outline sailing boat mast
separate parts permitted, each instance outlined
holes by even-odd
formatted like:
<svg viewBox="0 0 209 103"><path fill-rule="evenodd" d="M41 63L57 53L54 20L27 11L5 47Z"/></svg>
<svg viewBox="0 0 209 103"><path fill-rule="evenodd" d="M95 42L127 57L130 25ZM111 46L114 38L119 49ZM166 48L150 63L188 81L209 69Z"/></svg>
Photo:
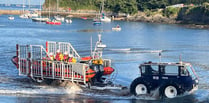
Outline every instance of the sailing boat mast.
<svg viewBox="0 0 209 103"><path fill-rule="evenodd" d="M22 4L23 10L23 15L25 10L24 9L25 4L24 3L26 1L23 0L23 5Z"/></svg>
<svg viewBox="0 0 209 103"><path fill-rule="evenodd" d="M50 17L50 0L49 0L48 4L49 3L48 7L49 5L48 9L49 7L49 19Z"/></svg>
<svg viewBox="0 0 209 103"><path fill-rule="evenodd" d="M102 0L101 12L102 14L104 10L104 0Z"/></svg>
<svg viewBox="0 0 209 103"><path fill-rule="evenodd" d="M40 1L40 18L42 18L42 11L41 0Z"/></svg>
<svg viewBox="0 0 209 103"><path fill-rule="evenodd" d="M57 12L59 9L59 0L57 0Z"/></svg>
<svg viewBox="0 0 209 103"><path fill-rule="evenodd" d="M29 4L29 11L31 7L30 4L30 0L28 0Z"/></svg>

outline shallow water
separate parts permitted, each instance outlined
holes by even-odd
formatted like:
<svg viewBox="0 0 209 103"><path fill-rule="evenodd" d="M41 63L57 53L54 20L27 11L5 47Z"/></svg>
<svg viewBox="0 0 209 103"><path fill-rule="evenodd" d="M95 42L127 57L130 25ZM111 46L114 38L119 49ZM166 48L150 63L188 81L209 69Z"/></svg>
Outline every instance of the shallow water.
<svg viewBox="0 0 209 103"><path fill-rule="evenodd" d="M45 102L54 102L58 103L73 102L81 102L85 103L88 102L123 103L136 102L145 103L170 102L168 103L177 102L190 102L188 103L207 102L209 99L209 83L208 79L209 69L209 30L184 28L180 26L176 25L157 24L134 22L114 21L110 23L105 23L100 26L95 26L92 24L92 20L74 19L72 24L63 24L59 26L47 25L44 23L36 23L29 19L20 19L17 15L13 21L8 20L7 15L0 15L0 55L1 53L0 62L0 99L4 102L36 102L40 103ZM117 77L114 82L127 86L137 77L139 76L139 72L138 68L139 64L149 60L159 62L158 52L162 52L162 60L167 62L171 61L175 62L179 62L179 54L184 61L192 63L199 77L200 82L199 86L199 90L190 95L183 96L173 99L157 100L148 96L142 97L143 96L137 97L130 95L125 96L109 94L110 93L102 93L85 91L79 92L61 87L57 87L44 85L39 85L30 81L27 77L18 76L18 71L10 60L15 54L16 44L38 44L45 45L45 41L56 41L71 42L71 43L81 56L86 56L90 54L90 37L93 36L93 43L97 42L97 34L102 33L102 42L107 45L103 55L105 58L109 58L113 60L113 67L117 69ZM118 24L122 27L122 31L118 32L113 31L110 29Z"/></svg>

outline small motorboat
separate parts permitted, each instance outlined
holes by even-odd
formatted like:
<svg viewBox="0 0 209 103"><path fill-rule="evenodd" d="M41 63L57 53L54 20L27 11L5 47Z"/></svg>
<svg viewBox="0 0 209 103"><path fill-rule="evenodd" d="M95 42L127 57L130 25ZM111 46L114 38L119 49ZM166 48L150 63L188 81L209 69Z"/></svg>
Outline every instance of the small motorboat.
<svg viewBox="0 0 209 103"><path fill-rule="evenodd" d="M8 19L10 20L14 20L14 16L9 16Z"/></svg>
<svg viewBox="0 0 209 103"><path fill-rule="evenodd" d="M95 18L93 20L93 25L101 25L102 23L103 22L99 19Z"/></svg>
<svg viewBox="0 0 209 103"><path fill-rule="evenodd" d="M50 21L50 19L48 18L44 18L46 17L42 18L44 17L39 17L35 18L32 18L32 21L35 22L43 22Z"/></svg>
<svg viewBox="0 0 209 103"><path fill-rule="evenodd" d="M55 25L61 25L61 22L56 20L51 20L53 21L46 21L46 24Z"/></svg>
<svg viewBox="0 0 209 103"><path fill-rule="evenodd" d="M82 19L87 20L87 17L81 17Z"/></svg>
<svg viewBox="0 0 209 103"><path fill-rule="evenodd" d="M59 15L55 15L57 16L54 16L55 20L59 21L64 22L65 18Z"/></svg>
<svg viewBox="0 0 209 103"><path fill-rule="evenodd" d="M103 16L99 19L103 22L111 22L111 19L106 16Z"/></svg>
<svg viewBox="0 0 209 103"><path fill-rule="evenodd" d="M70 19L66 19L65 22L69 24L73 23L72 22L72 20Z"/></svg>
<svg viewBox="0 0 209 103"><path fill-rule="evenodd" d="M93 25L101 25L102 24L101 21L95 21L94 20Z"/></svg>
<svg viewBox="0 0 209 103"><path fill-rule="evenodd" d="M112 28L112 31L121 31L121 28L118 24L117 26Z"/></svg>

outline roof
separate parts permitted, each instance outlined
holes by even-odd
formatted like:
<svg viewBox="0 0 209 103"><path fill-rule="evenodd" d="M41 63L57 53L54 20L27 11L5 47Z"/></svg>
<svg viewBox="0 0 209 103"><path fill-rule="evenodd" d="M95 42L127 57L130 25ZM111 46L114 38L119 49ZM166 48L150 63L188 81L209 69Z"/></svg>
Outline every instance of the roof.
<svg viewBox="0 0 209 103"><path fill-rule="evenodd" d="M146 62L140 65L170 65L179 66L183 66L192 65L190 63L184 62L152 62L148 61L150 62Z"/></svg>

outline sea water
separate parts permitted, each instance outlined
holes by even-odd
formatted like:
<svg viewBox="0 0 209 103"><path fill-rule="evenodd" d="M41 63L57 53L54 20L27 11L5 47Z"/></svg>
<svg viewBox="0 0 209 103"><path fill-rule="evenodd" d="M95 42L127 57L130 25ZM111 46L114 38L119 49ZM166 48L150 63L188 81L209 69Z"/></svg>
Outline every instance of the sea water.
<svg viewBox="0 0 209 103"><path fill-rule="evenodd" d="M175 25L159 24L136 22L118 21L114 21L110 23L104 23L100 26L94 26L91 19L84 20L77 18L72 18L73 24L68 24L64 23L61 25L48 25L44 23L34 22L30 19L21 19L17 16L15 16L15 20L8 20L8 15L1 15L0 18L0 98L1 102L26 102L36 102L41 103L50 102L48 103L54 102L58 103L79 102L88 103L86 102L125 103L138 102L142 103L171 102L169 103L184 102L192 103L203 102L207 102L209 99L209 54L209 30L205 29L195 29L185 28L179 25ZM102 57L112 59L113 66L116 70L117 78L114 79L114 83L120 84L129 87L132 81L139 76L139 70L138 68L139 64L147 61L160 62L159 53L160 51L162 55L161 61L166 62L178 62L180 54L183 61L191 62L195 69L200 81L198 90L192 94L171 99L160 100L147 96L142 96L136 97L132 95L120 95L96 91L80 91L76 89L71 89L63 87L46 85L42 85L32 82L28 77L20 76L18 75L18 71L11 61L11 58L16 55L16 44L24 44L45 45L45 41L70 42L81 56L86 56L90 55L91 47L90 43L90 38L93 37L93 46L97 39L97 35L102 33L102 42L107 45ZM117 25L121 25L122 30L118 32L112 31L112 27Z"/></svg>

